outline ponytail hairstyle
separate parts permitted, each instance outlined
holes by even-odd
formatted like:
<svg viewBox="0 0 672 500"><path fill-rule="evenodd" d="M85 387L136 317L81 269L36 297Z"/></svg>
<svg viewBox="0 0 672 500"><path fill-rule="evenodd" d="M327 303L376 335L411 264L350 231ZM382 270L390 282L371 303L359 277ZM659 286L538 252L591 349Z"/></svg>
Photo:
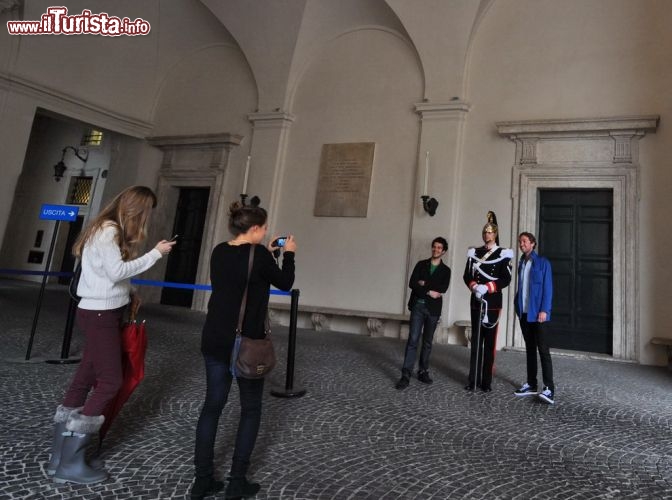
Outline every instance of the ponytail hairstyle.
<svg viewBox="0 0 672 500"><path fill-rule="evenodd" d="M256 196L252 198L250 205L244 205L237 201L232 203L229 207L229 216L228 229L234 237L246 233L254 226L263 226L267 220L267 214L266 210L258 206L259 200Z"/></svg>
<svg viewBox="0 0 672 500"><path fill-rule="evenodd" d="M120 193L104 208L100 212L82 233L78 237L73 246L73 256L81 257L83 249L92 236L98 232L103 226L110 224L116 227L117 231L115 240L121 251L122 260L127 261L138 255L139 243L145 239L148 219L151 209L156 207L157 199L153 191L145 186L131 186Z"/></svg>

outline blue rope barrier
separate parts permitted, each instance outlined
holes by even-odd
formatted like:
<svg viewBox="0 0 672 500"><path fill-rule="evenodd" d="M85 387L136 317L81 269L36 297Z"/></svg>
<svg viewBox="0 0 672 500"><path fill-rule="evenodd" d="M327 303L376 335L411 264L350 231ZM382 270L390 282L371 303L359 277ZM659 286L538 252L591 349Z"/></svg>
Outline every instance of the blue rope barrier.
<svg viewBox="0 0 672 500"><path fill-rule="evenodd" d="M190 289L197 290L212 291L212 285L192 284L188 284L173 282L157 281L153 280L135 279L135 278L131 280L131 284L145 286L155 286L169 288ZM291 296L291 291L287 292L273 289L268 292L272 295L276 295Z"/></svg>
<svg viewBox="0 0 672 500"><path fill-rule="evenodd" d="M190 284L152 280L136 279L131 279L131 284L143 286L156 286L166 288L190 289L195 290L212 291L211 285L195 284ZM74 273L70 272L40 271L5 269L0 269L0 274L29 275L38 275L57 276L72 277ZM273 289L269 293L273 295L291 296L291 292L287 292Z"/></svg>
<svg viewBox="0 0 672 500"><path fill-rule="evenodd" d="M181 283L139 279L131 279L131 284L135 285L148 286L155 286L169 288L189 289L198 290L205 290L209 291L213 289L210 285L190 284Z"/></svg>

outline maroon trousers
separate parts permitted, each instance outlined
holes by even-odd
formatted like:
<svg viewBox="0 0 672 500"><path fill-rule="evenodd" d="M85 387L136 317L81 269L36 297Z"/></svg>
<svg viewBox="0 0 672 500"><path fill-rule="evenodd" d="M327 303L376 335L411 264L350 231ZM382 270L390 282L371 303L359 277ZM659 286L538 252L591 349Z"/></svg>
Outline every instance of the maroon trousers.
<svg viewBox="0 0 672 500"><path fill-rule="evenodd" d="M94 416L101 415L110 401L115 397L121 386L123 380L121 342L121 329L125 306L117 309L98 311L93 310L77 309L76 321L78 326L84 333L85 341L82 359L63 401L63 406L70 408L83 407L82 414L88 416ZM92 389L91 396L86 399Z"/></svg>

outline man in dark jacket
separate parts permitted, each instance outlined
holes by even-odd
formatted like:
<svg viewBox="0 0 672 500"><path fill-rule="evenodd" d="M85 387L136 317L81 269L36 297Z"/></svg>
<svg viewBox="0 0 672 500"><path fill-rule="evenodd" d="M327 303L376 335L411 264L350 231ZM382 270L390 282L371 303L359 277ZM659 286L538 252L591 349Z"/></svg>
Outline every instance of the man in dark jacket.
<svg viewBox="0 0 672 500"><path fill-rule="evenodd" d="M527 381L515 392L516 396L524 397L538 394L539 398L550 404L554 403L555 388L553 378L553 370L546 330L546 324L550 320L553 289L551 265L547 259L537 254L536 250L536 239L532 233L524 232L519 235L519 247L523 254L518 267L518 285L515 297L515 310L519 320L526 347L527 371ZM544 387L541 392L537 393L537 366L536 353L537 349L540 357Z"/></svg>
<svg viewBox="0 0 672 500"><path fill-rule="evenodd" d="M422 343L419 363L418 378L421 383L429 384L433 382L428 373L429 361L433 340L434 333L441 316L442 308L442 296L447 290L450 283L451 271L441 260L447 249L447 241L441 237L437 237L432 242L432 255L430 259L421 260L415 266L408 284L412 291L408 306L411 312L409 334L406 346L401 378L396 385L396 389L401 390L408 387L415 362L418 343L422 332Z"/></svg>

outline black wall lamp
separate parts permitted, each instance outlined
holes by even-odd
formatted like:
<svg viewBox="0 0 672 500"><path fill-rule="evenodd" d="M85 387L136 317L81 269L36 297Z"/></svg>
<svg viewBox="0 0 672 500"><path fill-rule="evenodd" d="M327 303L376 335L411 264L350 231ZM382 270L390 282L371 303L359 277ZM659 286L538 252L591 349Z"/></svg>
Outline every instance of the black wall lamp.
<svg viewBox="0 0 672 500"><path fill-rule="evenodd" d="M66 146L62 151L62 157L60 161L54 166L54 179L57 183L62 179L67 168L64 162L65 155L68 149L72 150L75 156L80 160L86 163L88 159L88 150L84 148L79 149L72 146Z"/></svg>
<svg viewBox="0 0 672 500"><path fill-rule="evenodd" d="M421 197L423 205L423 210L431 216L434 216L439 205L438 201L434 198L427 195L422 195Z"/></svg>

